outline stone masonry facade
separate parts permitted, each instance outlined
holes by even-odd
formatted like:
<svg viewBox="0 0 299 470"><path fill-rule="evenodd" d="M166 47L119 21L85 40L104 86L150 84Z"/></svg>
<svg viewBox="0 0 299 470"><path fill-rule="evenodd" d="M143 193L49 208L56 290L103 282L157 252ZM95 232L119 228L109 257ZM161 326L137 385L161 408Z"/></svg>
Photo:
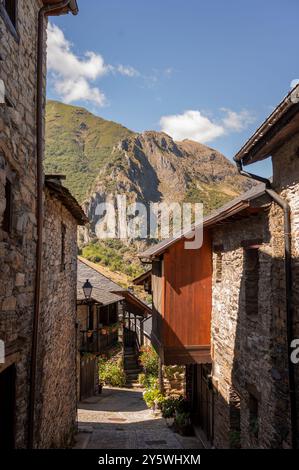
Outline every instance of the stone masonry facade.
<svg viewBox="0 0 299 470"><path fill-rule="evenodd" d="M291 431L288 374L288 347L286 337L286 319L284 253L283 212L275 203L270 202L264 212L240 221L235 221L213 230L213 300L212 323L212 351L214 398L214 446L221 448L235 447L250 448L291 448ZM297 134L273 154L273 187L281 196L289 202L291 209L292 261L294 338L299 338L299 298L297 286L299 281L299 236L299 166L298 162L299 146L299 138ZM257 281L250 281L250 273L246 268L246 242L256 244L258 251ZM256 314L249 311L245 294L247 282L253 282L253 286L258 286L256 293L257 302L254 306ZM296 367L297 379L296 387L298 404L299 394L299 371ZM219 267L219 255L222 259Z"/></svg>
<svg viewBox="0 0 299 470"><path fill-rule="evenodd" d="M37 439L36 446L40 448L53 448L66 447L71 444L75 429L76 417L76 379L76 353L77 347L76 314L77 253L77 222L63 204L46 189L45 194L45 209L44 232L42 290L40 333L38 356L39 360L38 371L37 424L36 433Z"/></svg>
<svg viewBox="0 0 299 470"><path fill-rule="evenodd" d="M0 15L0 79L4 82L9 103L0 104L0 279L0 338L5 342L6 352L6 363L0 366L0 371L12 364L16 367L16 408L15 441L16 448L26 446L29 382L29 374L35 277L36 229L35 203L36 191L36 133L35 128L37 16L43 2L32 0L19 0L18 5L18 38L12 33L2 15ZM12 185L12 217L10 234L3 230L2 225L6 204L5 189L8 180Z"/></svg>
<svg viewBox="0 0 299 470"><path fill-rule="evenodd" d="M37 0L18 0L18 17L15 32L9 23L0 0L0 78L5 84L5 103L0 104L0 313L0 340L5 342L5 362L0 364L0 376L10 368L15 370L14 447L21 448L27 447L30 371L35 285L37 229L36 215L36 74L38 13L44 2ZM34 447L63 447L71 443L76 417L76 300L77 246L77 220L62 202L45 189L44 194L43 263L42 272L40 325L38 339L38 362L36 388ZM61 265L62 223L64 232L63 238L65 246L64 269ZM44 66L46 61L44 53Z"/></svg>

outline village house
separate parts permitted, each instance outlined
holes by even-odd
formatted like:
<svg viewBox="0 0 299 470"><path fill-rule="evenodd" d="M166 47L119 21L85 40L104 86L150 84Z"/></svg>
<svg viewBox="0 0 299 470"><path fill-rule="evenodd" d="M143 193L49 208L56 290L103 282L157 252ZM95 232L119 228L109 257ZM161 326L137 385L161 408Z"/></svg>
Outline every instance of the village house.
<svg viewBox="0 0 299 470"><path fill-rule="evenodd" d="M120 296L124 289L104 275L100 270L101 268L95 264L79 256L78 261L77 294L77 330L78 328L77 368L78 399L82 400L92 396L98 392L99 378L98 363L97 359L99 355L106 353L115 347L122 338L119 320L122 316L123 312L123 303L124 297ZM119 295L112 292L118 291Z"/></svg>
<svg viewBox="0 0 299 470"><path fill-rule="evenodd" d="M298 444L298 369L290 359L292 340L299 337L298 304L296 289L298 282L298 186L299 111L298 86L283 101L236 156L240 172L261 182L258 186L206 217L198 230L203 229L203 246L198 250L189 250L184 248L185 238L179 237L161 242L140 255L143 261L152 263L153 315L153 342L164 364L186 364L186 381L185 392L192 404L192 417L195 427L206 446L222 448L295 448ZM245 173L241 166L271 156L273 163L273 182Z"/></svg>
<svg viewBox="0 0 299 470"><path fill-rule="evenodd" d="M75 373L75 352L76 264L76 240L77 224L86 222L83 212L65 188L57 180L47 179L45 183L42 167L44 143L45 61L47 16L78 12L76 1L32 0L0 0L0 78L4 96L0 106L0 273L0 339L5 351L0 366L0 448L46 447L66 445L70 442L75 422L75 396L71 388L76 386L71 375ZM59 398L59 393L64 395L63 403ZM61 366L66 368L62 375Z"/></svg>
<svg viewBox="0 0 299 470"><path fill-rule="evenodd" d="M77 227L87 224L87 219L82 209L70 193L61 183L61 177L45 175L44 202L44 221L43 226L44 238L42 258L41 296L39 335L37 354L37 369L36 416L34 432L36 447L43 448L68 446L72 443L72 439L76 430L76 417L77 405L76 382L77 321L76 302L77 268Z"/></svg>
<svg viewBox="0 0 299 470"><path fill-rule="evenodd" d="M108 354L117 349L120 345L124 368L127 378L127 387L137 383L138 375L141 371L138 364L138 356L141 346L148 343L151 313L151 309L131 291L122 287L107 276L102 267L82 257L78 257L77 298L78 358L77 356L78 395L79 401L98 393L99 382L98 357L104 354Z"/></svg>

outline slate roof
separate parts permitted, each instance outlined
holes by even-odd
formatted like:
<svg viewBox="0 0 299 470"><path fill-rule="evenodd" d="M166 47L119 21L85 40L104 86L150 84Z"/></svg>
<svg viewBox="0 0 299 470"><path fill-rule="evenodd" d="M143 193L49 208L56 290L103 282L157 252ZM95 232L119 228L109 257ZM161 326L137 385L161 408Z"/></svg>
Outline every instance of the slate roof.
<svg viewBox="0 0 299 470"><path fill-rule="evenodd" d="M247 165L266 158L272 155L273 151L278 148L288 139L298 132L299 124L299 84L297 84L284 98L262 124L237 153L233 159L237 162L242 161L243 165Z"/></svg>
<svg viewBox="0 0 299 470"><path fill-rule="evenodd" d="M239 196L203 218L203 227L209 227L249 207L251 201L265 195L265 184L262 183L255 186L255 187ZM190 230L182 234L164 240L138 255L142 260L151 259L161 254L169 247L186 236L191 235ZM201 225L196 225L193 229L197 227L201 227Z"/></svg>
<svg viewBox="0 0 299 470"><path fill-rule="evenodd" d="M59 4L61 4L61 0L43 0L43 2L45 6L57 4L58 8L52 11L51 10L50 16L55 15L61 14L72 13L73 15L77 15L79 11L77 0L71 0L69 4L65 7L59 7Z"/></svg>
<svg viewBox="0 0 299 470"><path fill-rule="evenodd" d="M77 201L72 195L68 189L61 184L61 180L65 178L60 175L45 175L45 185L48 189L51 195L60 201L73 216L77 221L78 225L86 225L89 221L82 208Z"/></svg>
<svg viewBox="0 0 299 470"><path fill-rule="evenodd" d="M122 287L115 283L98 271L90 266L82 260L78 258L78 266L77 289L77 301L85 300L84 294L82 288L83 284L84 284L88 278L93 287L92 295L92 299L99 303L103 305L107 305L118 301L123 300L123 297L112 292L113 291L124 292L126 291Z"/></svg>

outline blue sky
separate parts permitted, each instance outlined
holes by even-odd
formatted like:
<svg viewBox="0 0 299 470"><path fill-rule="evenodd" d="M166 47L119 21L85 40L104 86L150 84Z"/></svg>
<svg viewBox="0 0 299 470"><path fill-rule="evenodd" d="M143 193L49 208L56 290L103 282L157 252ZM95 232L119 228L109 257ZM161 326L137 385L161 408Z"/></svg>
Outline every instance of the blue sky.
<svg viewBox="0 0 299 470"><path fill-rule="evenodd" d="M135 131L155 129L168 131L175 138L194 138L222 151L230 159L262 121L289 90L291 81L299 77L298 48L298 28L299 4L297 0L269 0L244 2L232 0L162 0L78 0L80 12L77 17L67 16L51 19L48 97L83 106L96 114L120 123ZM253 169L267 176L270 172L270 165L266 162Z"/></svg>

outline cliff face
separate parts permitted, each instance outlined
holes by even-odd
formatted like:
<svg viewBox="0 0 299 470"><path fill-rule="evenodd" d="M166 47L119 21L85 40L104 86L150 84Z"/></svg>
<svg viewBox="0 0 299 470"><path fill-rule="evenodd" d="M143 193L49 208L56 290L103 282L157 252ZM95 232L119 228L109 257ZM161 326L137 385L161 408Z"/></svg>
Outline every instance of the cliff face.
<svg viewBox="0 0 299 470"><path fill-rule="evenodd" d="M115 204L115 195L120 194L126 195L128 202L141 202L147 204L151 202L203 202L204 212L208 213L252 186L252 181L240 176L234 165L219 152L202 144L187 140L176 142L165 133L152 131L134 133L119 124L105 120L90 113L84 109L52 101L47 104L46 147L45 170L49 173L65 174L67 178L65 183L82 204L91 221L91 232L83 234L86 242L96 232L95 228L99 218L96 213L98 204L106 201Z"/></svg>
<svg viewBox="0 0 299 470"><path fill-rule="evenodd" d="M105 201L113 202L115 194L126 194L129 202L137 201L145 203L154 202L202 202L204 206L204 212L207 213L252 187L252 182L239 175L234 165L227 160L221 153L204 145L192 141L174 142L172 138L163 133L150 131L139 134L135 134L120 141L117 146L113 149L111 161L100 170L91 192L85 201L84 206L94 226L97 221L95 212L98 204Z"/></svg>

